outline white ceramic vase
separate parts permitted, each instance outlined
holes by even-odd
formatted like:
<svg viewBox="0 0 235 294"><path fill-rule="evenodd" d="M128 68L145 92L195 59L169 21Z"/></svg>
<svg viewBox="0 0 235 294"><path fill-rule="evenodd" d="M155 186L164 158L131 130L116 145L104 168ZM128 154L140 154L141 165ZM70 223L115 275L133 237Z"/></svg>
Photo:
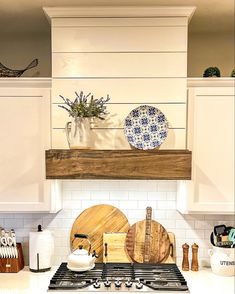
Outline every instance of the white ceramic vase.
<svg viewBox="0 0 235 294"><path fill-rule="evenodd" d="M70 149L89 149L91 146L91 127L90 118L84 117L74 117L71 122L67 122L65 128L67 139Z"/></svg>

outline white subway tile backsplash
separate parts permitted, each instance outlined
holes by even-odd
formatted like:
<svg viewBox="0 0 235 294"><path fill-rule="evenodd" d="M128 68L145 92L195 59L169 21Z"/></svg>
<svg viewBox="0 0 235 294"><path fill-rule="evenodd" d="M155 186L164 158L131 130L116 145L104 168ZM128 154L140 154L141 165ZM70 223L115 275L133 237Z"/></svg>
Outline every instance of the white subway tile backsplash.
<svg viewBox="0 0 235 294"><path fill-rule="evenodd" d="M84 209L88 208L95 205L101 204L101 201L99 200L89 200L85 201L82 201L81 204L81 208ZM74 206L73 208L75 208Z"/></svg>
<svg viewBox="0 0 235 294"><path fill-rule="evenodd" d="M100 204L104 204L111 205L116 207L120 207L120 201L110 200L105 200L100 202L102 203Z"/></svg>
<svg viewBox="0 0 235 294"><path fill-rule="evenodd" d="M73 192L64 190L63 197L64 200L70 200L72 197L72 193Z"/></svg>
<svg viewBox="0 0 235 294"><path fill-rule="evenodd" d="M175 192L176 190L176 181L158 181L157 186L157 190L161 192L165 192L163 191L170 192Z"/></svg>
<svg viewBox="0 0 235 294"><path fill-rule="evenodd" d="M160 223L166 228L164 229L171 230L173 231L174 230L176 226L175 224L175 220L166 220L162 219Z"/></svg>
<svg viewBox="0 0 235 294"><path fill-rule="evenodd" d="M66 191L80 190L82 189L82 185L83 181L79 180L64 180L63 183L63 190Z"/></svg>
<svg viewBox="0 0 235 294"><path fill-rule="evenodd" d="M82 188L82 190L91 191L95 191L100 190L101 182L100 180L96 180L88 181L90 180L85 180L81 182Z"/></svg>
<svg viewBox="0 0 235 294"><path fill-rule="evenodd" d="M184 216L176 210L166 210L166 216L167 220L168 218L172 219L172 218L176 220L184 220Z"/></svg>
<svg viewBox="0 0 235 294"><path fill-rule="evenodd" d="M108 200L110 199L110 195L109 191L92 191L90 197L91 200Z"/></svg>
<svg viewBox="0 0 235 294"><path fill-rule="evenodd" d="M193 229L194 227L194 221L177 220L176 220L176 228L187 229Z"/></svg>
<svg viewBox="0 0 235 294"><path fill-rule="evenodd" d="M23 221L23 226L24 228L35 229L39 226L38 225L43 223L43 222L42 218L36 219L38 218L32 219L34 218L24 218Z"/></svg>
<svg viewBox="0 0 235 294"><path fill-rule="evenodd" d="M214 221L209 221L205 220L205 221L200 220L196 220L195 223L195 229L205 229L203 230L210 229L212 232L212 230L214 226Z"/></svg>
<svg viewBox="0 0 235 294"><path fill-rule="evenodd" d="M178 212L175 207L176 203L176 181L148 181L126 180L67 180L63 182L63 209L56 214L36 213L32 213L0 214L0 225L8 229L15 228L18 242L22 241L26 264L28 259L28 244L29 232L37 229L37 224L42 224L44 228L48 228L54 233L55 239L55 247L54 264L59 264L63 261L67 261L67 256L70 251L70 233L71 227L76 218L81 214L84 209L99 204L107 204L119 207L127 217L131 225L138 221L145 219L146 215L146 207L150 205L153 209L152 214L152 218L160 223L169 231L175 233L177 246L177 261L180 266L182 259L182 244L187 243L191 246L195 241L199 246L199 257L200 263L208 264L209 260L207 252L211 246L209 238L214 225L219 224L234 225L234 216L214 215L202 215L198 214L188 215L183 215Z"/></svg>
<svg viewBox="0 0 235 294"><path fill-rule="evenodd" d="M110 194L110 200L117 200L124 201L129 199L129 195L128 191L112 191L111 189Z"/></svg>
<svg viewBox="0 0 235 294"><path fill-rule="evenodd" d="M181 239L185 238L186 234L186 230L184 229L176 229L176 227L173 231L175 235L176 239Z"/></svg>
<svg viewBox="0 0 235 294"><path fill-rule="evenodd" d="M151 209L156 209L157 207L157 201L144 200L142 201L138 201L138 207L139 209L143 209L145 207L149 207L149 206L153 208Z"/></svg>
<svg viewBox="0 0 235 294"><path fill-rule="evenodd" d="M82 210L83 209L73 209L71 212L71 216L72 218L76 218L81 214Z"/></svg>
<svg viewBox="0 0 235 294"><path fill-rule="evenodd" d="M127 210L137 209L138 207L138 201L134 201L129 200L125 201L120 201L120 208L123 209L129 209Z"/></svg>
<svg viewBox="0 0 235 294"><path fill-rule="evenodd" d="M140 181L138 184L138 191L146 191L144 192L148 191L146 192L156 191L156 187L157 187L156 181L152 181L148 180L149 181Z"/></svg>
<svg viewBox="0 0 235 294"><path fill-rule="evenodd" d="M175 201L176 199L176 192L167 192L166 197L167 195L167 200L171 201Z"/></svg>
<svg viewBox="0 0 235 294"><path fill-rule="evenodd" d="M194 238L196 239L201 238L199 239L204 239L204 230L186 230L186 238Z"/></svg>
<svg viewBox="0 0 235 294"><path fill-rule="evenodd" d="M167 198L167 193L165 192L161 192L151 191L153 192L148 192L147 195L148 200L166 200Z"/></svg>
<svg viewBox="0 0 235 294"><path fill-rule="evenodd" d="M157 207L158 209L162 209L166 210L175 209L176 207L176 202L174 201L158 201L157 203Z"/></svg>
<svg viewBox="0 0 235 294"><path fill-rule="evenodd" d="M77 190L79 191L72 191L71 194L71 199L76 200L87 200L91 199L91 192L89 191Z"/></svg>
<svg viewBox="0 0 235 294"><path fill-rule="evenodd" d="M59 218L65 219L70 218L71 218L72 214L72 213L71 209L62 209L62 210L58 212L56 217Z"/></svg>
<svg viewBox="0 0 235 294"><path fill-rule="evenodd" d="M152 219L158 221L163 219L167 219L166 215L166 211L162 210L158 210L156 209L152 211Z"/></svg>
<svg viewBox="0 0 235 294"><path fill-rule="evenodd" d="M25 227L24 226L24 222L23 218L8 218L10 219L5 219L4 222L4 226L3 224L4 228L5 228L9 230L9 229L13 228L17 229Z"/></svg>
<svg viewBox="0 0 235 294"><path fill-rule="evenodd" d="M148 196L147 192L142 191L142 192L137 191L133 192L135 191L130 191L129 194L129 200L146 200L147 198L147 194Z"/></svg>
<svg viewBox="0 0 235 294"><path fill-rule="evenodd" d="M119 190L120 188L120 181L116 180L104 180L100 181L100 189L103 190L109 191L113 190L116 191L114 190Z"/></svg>
<svg viewBox="0 0 235 294"><path fill-rule="evenodd" d="M145 219L146 213L145 209L141 209L137 210L129 210L128 213L128 218L131 219L136 219L141 220Z"/></svg>

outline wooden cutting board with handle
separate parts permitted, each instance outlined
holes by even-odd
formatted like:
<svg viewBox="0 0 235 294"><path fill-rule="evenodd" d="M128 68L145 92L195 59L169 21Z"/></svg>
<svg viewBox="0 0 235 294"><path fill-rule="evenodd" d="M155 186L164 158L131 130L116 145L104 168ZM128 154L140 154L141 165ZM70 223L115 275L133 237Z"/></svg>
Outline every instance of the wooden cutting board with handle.
<svg viewBox="0 0 235 294"><path fill-rule="evenodd" d="M97 262L103 262L103 234L106 232L122 232L127 233L130 226L128 220L124 214L117 208L113 206L109 205L102 205L93 206L83 211L76 219L73 224L70 235L70 240L71 250L77 249L79 245L83 245L87 250L88 246L87 241L83 239L74 239L74 234L84 234L88 235L91 243L91 251L95 250L98 255Z"/></svg>
<svg viewBox="0 0 235 294"><path fill-rule="evenodd" d="M103 262L108 263L131 263L132 261L130 257L128 255L126 251L125 245L126 233L122 233L120 232L118 233L114 232L116 233L104 233L103 238Z"/></svg>
<svg viewBox="0 0 235 294"><path fill-rule="evenodd" d="M143 263L157 263L164 262L168 257L170 253L171 243L167 232L163 226L159 223L153 220L152 219L152 208L147 206L146 213L146 219L138 222L131 226L127 234L126 239L126 249L129 255L134 262Z"/></svg>

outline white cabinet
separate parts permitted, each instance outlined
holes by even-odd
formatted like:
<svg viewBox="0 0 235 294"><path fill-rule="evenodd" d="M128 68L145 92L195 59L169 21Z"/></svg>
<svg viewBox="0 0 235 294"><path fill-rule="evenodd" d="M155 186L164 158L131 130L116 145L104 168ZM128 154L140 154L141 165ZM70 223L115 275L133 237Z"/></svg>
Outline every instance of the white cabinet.
<svg viewBox="0 0 235 294"><path fill-rule="evenodd" d="M45 149L49 149L51 145L50 125L50 89L37 88L37 82L29 84L31 88L27 87L19 86L19 79L15 82L9 82L7 84L5 78L0 84L0 174L0 212L28 212L26 211L34 212L55 212L59 210L61 206L60 201L60 188L58 182L45 180Z"/></svg>
<svg viewBox="0 0 235 294"><path fill-rule="evenodd" d="M177 207L180 212L185 213L201 213L230 214L234 213L234 87L222 87L222 82L220 82L220 86L200 87L189 88L188 105L187 148L192 151L192 181L180 181L178 184L178 190Z"/></svg>

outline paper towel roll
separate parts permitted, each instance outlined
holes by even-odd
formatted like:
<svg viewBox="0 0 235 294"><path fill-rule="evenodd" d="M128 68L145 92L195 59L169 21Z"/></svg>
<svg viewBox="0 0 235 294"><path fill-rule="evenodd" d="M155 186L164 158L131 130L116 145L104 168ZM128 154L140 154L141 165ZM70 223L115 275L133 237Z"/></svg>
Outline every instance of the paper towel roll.
<svg viewBox="0 0 235 294"><path fill-rule="evenodd" d="M50 269L52 265L52 257L54 250L54 239L52 233L48 230L43 230L45 231L31 232L30 231L29 238L29 267L31 271L41 272L44 271L50 270Z"/></svg>

